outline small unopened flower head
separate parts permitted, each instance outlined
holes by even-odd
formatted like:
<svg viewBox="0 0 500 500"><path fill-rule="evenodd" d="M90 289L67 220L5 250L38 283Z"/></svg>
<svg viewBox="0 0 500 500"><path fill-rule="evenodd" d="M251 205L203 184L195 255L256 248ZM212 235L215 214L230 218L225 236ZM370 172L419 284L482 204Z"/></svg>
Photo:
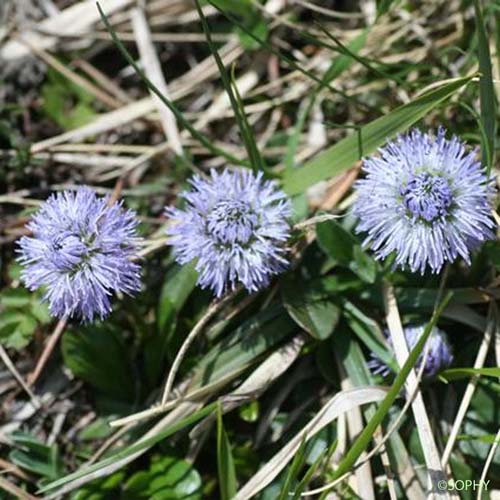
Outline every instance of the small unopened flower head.
<svg viewBox="0 0 500 500"><path fill-rule="evenodd" d="M492 201L495 190L473 152L467 152L465 145L455 136L446 140L444 130L440 129L435 137L415 129L405 136L400 136L380 150L380 156L366 159L363 167L366 177L356 183L357 197L352 211L360 220L356 230L367 234L364 244L374 250L377 258L382 259L394 253L396 265L424 273L427 267L434 273L439 272L445 262L453 262L459 255L470 265L470 252L486 240L494 237L492 229L494 225L491 215Z"/></svg>
<svg viewBox="0 0 500 500"><path fill-rule="evenodd" d="M191 180L192 190L181 193L186 203L185 209L167 208L166 212L173 222L167 231L177 261L182 265L194 261L199 275L198 284L203 288L211 288L218 298L240 283L251 293L269 284L270 277L284 270L287 264L284 245L290 234L289 218L291 214L291 204L283 192L279 190L274 182L264 180L261 172L254 175L250 170L225 170L219 174L213 169L208 180L195 175Z"/></svg>
<svg viewBox="0 0 500 500"><path fill-rule="evenodd" d="M427 342L428 348L428 352L424 369L423 376L429 378L433 377L452 363L453 359L452 352L445 333L436 327L434 327ZM404 328L404 333L407 345L410 351L414 348L420 337L424 332L426 325L411 325ZM373 373L387 376L390 372L389 367L381 360L372 353L372 360L367 363ZM427 345L419 357L415 366L417 372L421 367L424 353L427 348ZM388 340L388 344L392 349L392 342L388 332L384 330L384 334Z"/></svg>
<svg viewBox="0 0 500 500"><path fill-rule="evenodd" d="M27 226L33 236L23 236L19 242L19 262L25 266L20 277L31 291L41 288L45 291L44 298L48 303L51 314L60 318L78 317L85 321L91 321L96 316L103 318L111 312L111 296L117 292L131 294L140 289L140 266L133 261L139 240L136 229L138 223L133 211L123 209L121 203L116 202L109 206L107 198L99 198L91 188L80 188L75 191L67 191L52 195L41 207Z"/></svg>

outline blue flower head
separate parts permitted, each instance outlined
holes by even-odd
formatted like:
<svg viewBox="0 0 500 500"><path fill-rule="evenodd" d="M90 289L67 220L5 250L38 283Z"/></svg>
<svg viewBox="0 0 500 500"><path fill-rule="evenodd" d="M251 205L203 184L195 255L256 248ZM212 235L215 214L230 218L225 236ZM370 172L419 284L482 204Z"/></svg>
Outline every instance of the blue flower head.
<svg viewBox="0 0 500 500"><path fill-rule="evenodd" d="M124 210L121 203L116 202L109 207L107 198L99 198L91 188L80 188L75 191L67 191L52 195L41 207L27 226L33 236L23 236L19 242L19 261L24 267L21 276L26 286L32 291L42 287L45 291L44 299L48 302L51 314L60 318L79 317L85 321L92 321L96 315L103 319L111 310L111 295L117 292L130 294L140 289L140 266L131 260L135 255L139 239L136 232L137 222L134 211Z"/></svg>
<svg viewBox="0 0 500 500"><path fill-rule="evenodd" d="M451 349L444 332L436 327L434 327L427 342L429 346L423 376L430 379L453 363L453 357ZM404 328L404 333L408 349L411 351L415 346L420 337L424 332L426 325L410 326ZM373 373L387 376L390 372L389 367L381 360L372 353L372 360L367 363ZM420 370L423 360L424 351L419 357L415 366L416 371ZM392 341L388 337L388 343L392 348ZM389 337L388 331L384 331L384 336Z"/></svg>
<svg viewBox="0 0 500 500"><path fill-rule="evenodd" d="M283 192L279 190L274 182L264 180L261 172L255 175L249 170L225 170L219 174L213 169L208 180L195 175L190 182L193 190L181 194L187 204L184 210L168 207L165 212L173 221L167 232L177 260L181 265L196 260L196 269L199 273L198 284L203 288L211 288L217 297L222 296L229 288L234 289L239 282L250 292L260 289L268 284L271 276L283 271L287 264L284 245L290 234L289 218L291 214L291 204Z"/></svg>
<svg viewBox="0 0 500 500"><path fill-rule="evenodd" d="M495 191L492 183L475 157L475 153L466 151L465 144L455 136L446 140L444 130L440 129L435 137L415 129L405 136L400 136L380 150L380 156L366 159L363 167L366 177L356 183L357 197L353 210L359 221L356 231L367 233L364 244L372 248L379 259L385 258L394 252L396 265L410 268L412 272L418 271L423 274L427 266L435 273L439 272L445 262L453 262L459 255L470 265L470 252L486 240L494 237L492 229L494 225L491 215L492 201Z"/></svg>

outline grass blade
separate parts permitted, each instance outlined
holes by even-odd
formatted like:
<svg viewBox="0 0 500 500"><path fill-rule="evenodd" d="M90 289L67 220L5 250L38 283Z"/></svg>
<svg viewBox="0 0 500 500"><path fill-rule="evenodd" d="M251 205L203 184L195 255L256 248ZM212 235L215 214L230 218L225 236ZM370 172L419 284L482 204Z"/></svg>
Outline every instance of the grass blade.
<svg viewBox="0 0 500 500"><path fill-rule="evenodd" d="M409 374L416 363L428 339L442 312L446 306L452 294L448 294L436 310L417 343L410 353L408 359L402 367L392 386L377 410L364 429L349 450L344 458L340 463L333 476L332 480L335 481L349 471L356 462L358 458L367 447L372 439L374 433L377 428L385 417L404 385Z"/></svg>
<svg viewBox="0 0 500 500"><path fill-rule="evenodd" d="M280 495L277 500L287 500L291 493L292 484L296 482L299 473L304 464L305 460L306 443L305 439L303 439L298 450L297 451L291 464L288 469L285 481L281 489Z"/></svg>
<svg viewBox="0 0 500 500"><path fill-rule="evenodd" d="M45 485L39 491L41 494L61 487L70 482L74 481L91 474L105 467L152 446L157 443L175 433L181 429L198 421L215 411L217 404L218 403L214 402L162 430L149 438L128 446L107 458L87 467L65 476L62 478Z"/></svg>
<svg viewBox="0 0 500 500"><path fill-rule="evenodd" d="M454 368L445 370L439 374L439 378L441 378L448 382L462 379L480 375L495 378L500 377L500 367L488 367L484 368Z"/></svg>
<svg viewBox="0 0 500 500"><path fill-rule="evenodd" d="M107 17L101 7L97 2L97 6L103 22L114 43L122 55L135 71L147 87L150 90L169 108L179 122L189 131L191 135L215 155L224 157L229 161L242 166L248 166L247 162L242 161L225 151L213 145L213 142L195 129L184 117L182 113L173 102L166 98L152 82L147 77L137 64L116 34Z"/></svg>
<svg viewBox="0 0 500 500"><path fill-rule="evenodd" d="M248 122L243 105L236 86L228 74L224 65L212 40L210 27L201 7L199 0L195 0L195 4L207 41L207 43L218 67L222 82L229 99L244 142L251 165L254 170L264 170L265 166L257 146L254 135Z"/></svg>
<svg viewBox="0 0 500 500"><path fill-rule="evenodd" d="M478 51L479 67L481 74L479 84L481 117L486 136L486 141L484 145L484 155L488 173L490 172L494 162L496 122L496 107L492 71L491 59L485 22L483 16L480 0L474 0L475 15L476 23L476 29L478 40Z"/></svg>
<svg viewBox="0 0 500 500"><path fill-rule="evenodd" d="M324 85L318 85L311 95L306 106L300 110L296 123L290 136L287 142L287 150L284 162L286 168L289 169L295 167L295 158L301 134L308 116L313 108L319 93ZM350 67L353 61L352 55L344 54L340 54L332 63L323 76L323 82L328 84ZM348 45L349 52L355 54L363 48L366 42L367 35L367 31L365 30Z"/></svg>
<svg viewBox="0 0 500 500"><path fill-rule="evenodd" d="M290 461L294 457L304 438L309 439L344 413L358 406L383 400L386 394L386 388L377 387L359 387L355 389L344 390L335 394L297 435L291 439L238 491L235 500L245 500L253 497L274 480Z"/></svg>
<svg viewBox="0 0 500 500"><path fill-rule="evenodd" d="M452 80L404 105L362 127L359 131L361 135L363 147L363 155L370 154L392 137L408 128L422 118L430 111L452 95L457 90L471 81L472 76ZM299 169L287 172L284 177L284 189L290 195L304 192L307 188L316 183L339 174L350 168L360 159L359 150L359 133L354 133L318 155Z"/></svg>
<svg viewBox="0 0 500 500"><path fill-rule="evenodd" d="M230 443L223 426L222 413L222 406L219 401L217 408L217 466L218 470L220 494L222 500L230 500L235 495L237 488L235 469Z"/></svg>
<svg viewBox="0 0 500 500"><path fill-rule="evenodd" d="M274 54L278 57L290 67L306 76L320 85L321 88L328 88L332 93L337 94L348 100L354 100L354 98L339 90L331 86L331 85L315 75L310 71L303 68L293 60L283 54L267 41L262 39L257 36L242 23L237 20L234 16L222 9L212 0L207 0L208 3L214 7L232 23L254 40L263 48ZM374 109L368 104L357 102L356 104L368 110L373 111Z"/></svg>

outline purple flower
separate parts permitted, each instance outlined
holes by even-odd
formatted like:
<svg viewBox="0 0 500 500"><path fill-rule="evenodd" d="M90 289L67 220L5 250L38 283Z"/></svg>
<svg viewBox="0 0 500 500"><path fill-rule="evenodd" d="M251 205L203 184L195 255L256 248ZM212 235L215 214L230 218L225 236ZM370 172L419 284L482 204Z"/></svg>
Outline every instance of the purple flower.
<svg viewBox="0 0 500 500"><path fill-rule="evenodd" d="M33 233L32 237L23 236L19 242L19 262L25 266L20 277L31 291L42 287L45 291L44 299L48 302L51 314L60 318L77 316L86 321L92 321L96 315L103 319L111 310L110 298L113 293L120 292L130 294L140 289L140 266L131 260L135 255L139 239L136 232L138 222L133 211L123 209L121 202L108 206L108 198L98 198L95 192L89 188L80 188L77 190L54 194L44 203L27 226Z"/></svg>
<svg viewBox="0 0 500 500"><path fill-rule="evenodd" d="M447 340L446 335L443 331L435 327L432 331L428 341L429 349L424 370L424 377L433 377L438 373L449 366L453 360L452 352ZM426 325L420 325L416 326L409 326L403 329L408 349L412 350L425 329ZM367 363L373 373L387 376L390 372L389 367L381 360L372 353L372 360ZM419 357L414 368L418 371L422 365L423 357L426 347ZM392 342L387 331L383 331L386 337L391 348L392 348Z"/></svg>
<svg viewBox="0 0 500 500"><path fill-rule="evenodd" d="M445 262L453 262L459 255L470 265L470 252L486 240L494 237L492 229L494 225L491 215L492 201L495 190L473 152L467 152L464 144L455 136L448 140L442 128L435 137L415 129L405 136L400 136L380 150L380 157L373 157L365 160L363 169L366 173L366 178L356 183L358 197L354 204L353 213L360 219L356 231L368 233L363 244L372 248L380 260L395 252L396 264L402 267L409 266L412 272L419 271L423 274L428 265L433 273L439 272Z"/></svg>
<svg viewBox="0 0 500 500"><path fill-rule="evenodd" d="M181 195L187 201L185 210L170 207L165 210L173 223L167 231L177 262L185 264L196 260L196 269L199 273L198 284L203 288L211 288L217 297L222 296L228 288L234 289L239 281L248 291L253 292L267 285L271 276L281 272L286 266L284 245L290 234L289 218L291 214L291 204L283 192L279 190L274 182L263 180L262 173L254 174L248 170L225 170L219 174L212 169L210 178L206 179L196 176L191 179L192 190Z"/></svg>

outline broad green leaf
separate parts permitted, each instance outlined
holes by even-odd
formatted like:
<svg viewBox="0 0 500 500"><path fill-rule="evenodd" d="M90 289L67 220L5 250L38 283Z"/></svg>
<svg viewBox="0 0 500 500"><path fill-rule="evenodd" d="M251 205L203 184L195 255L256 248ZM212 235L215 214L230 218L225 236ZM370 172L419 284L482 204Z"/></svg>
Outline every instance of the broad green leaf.
<svg viewBox="0 0 500 500"><path fill-rule="evenodd" d="M166 275L164 283L159 300L157 317L158 327L159 331L163 331L173 315L179 312L195 287L198 276L193 264L189 264L182 266L175 265Z"/></svg>
<svg viewBox="0 0 500 500"><path fill-rule="evenodd" d="M377 147L382 146L386 141L414 124L459 89L471 81L472 76L452 80L404 105L360 128L364 156L373 153ZM290 196L303 192L309 187L316 183L339 174L354 166L359 159L358 133L353 133L325 151L319 154L300 168L286 172L283 181L283 187Z"/></svg>
<svg viewBox="0 0 500 500"><path fill-rule="evenodd" d="M368 283L375 283L377 271L377 266L373 258L366 253L353 235L346 230L341 224L334 220L330 220L321 223L316 226L317 239L320 247L326 254L339 264L348 268L364 281Z"/></svg>
<svg viewBox="0 0 500 500"><path fill-rule="evenodd" d="M301 283L292 277L288 277L283 280L282 290L284 306L290 315L296 322L300 326L316 339L324 339L329 337L333 332L337 324L340 317L340 308L333 300L331 296L323 289L321 281L314 281L307 283Z"/></svg>
<svg viewBox="0 0 500 500"><path fill-rule="evenodd" d="M42 88L42 110L61 127L66 130L85 125L96 118L97 114L92 106L93 98L86 90L72 82L67 80L66 77L54 70L48 71L48 80ZM74 102L73 106L69 108L68 103Z"/></svg>
<svg viewBox="0 0 500 500"><path fill-rule="evenodd" d="M153 499L186 500L201 500L202 496L202 481L199 474L190 463L177 457L168 455L166 456L154 456L151 465L148 470L144 470L136 473L128 479L124 486L123 496L125 500Z"/></svg>
<svg viewBox="0 0 500 500"><path fill-rule="evenodd" d="M86 486L79 488L77 492L71 496L71 500L111 500L121 495L121 487L126 477L125 471L119 471L101 480L94 481Z"/></svg>
<svg viewBox="0 0 500 500"><path fill-rule="evenodd" d="M223 11L228 11L241 16L245 18L252 12L252 4L251 0L212 0L212 3L219 9Z"/></svg>
<svg viewBox="0 0 500 500"><path fill-rule="evenodd" d="M176 265L167 272L159 299L157 313L157 328L153 330L151 335L146 341L144 347L145 372L147 379L151 385L158 383L158 378L164 369L164 361L169 344L176 329L178 312L179 313L195 287L198 275L192 264L181 266Z"/></svg>
<svg viewBox="0 0 500 500"><path fill-rule="evenodd" d="M356 241L352 234L347 231L335 220L329 220L316 225L316 233L318 243L321 249L335 261L342 265L347 266L349 265L353 258L353 248L356 243Z"/></svg>
<svg viewBox="0 0 500 500"><path fill-rule="evenodd" d="M221 405L219 403L217 411L217 464L220 496L221 500L231 500L237 491L237 486L235 469L231 446L223 425Z"/></svg>
<svg viewBox="0 0 500 500"><path fill-rule="evenodd" d="M129 356L121 334L107 323L76 329L72 329L65 332L62 338L62 352L65 365L76 375L113 399L118 399L129 402L133 402L135 382L129 361Z"/></svg>

